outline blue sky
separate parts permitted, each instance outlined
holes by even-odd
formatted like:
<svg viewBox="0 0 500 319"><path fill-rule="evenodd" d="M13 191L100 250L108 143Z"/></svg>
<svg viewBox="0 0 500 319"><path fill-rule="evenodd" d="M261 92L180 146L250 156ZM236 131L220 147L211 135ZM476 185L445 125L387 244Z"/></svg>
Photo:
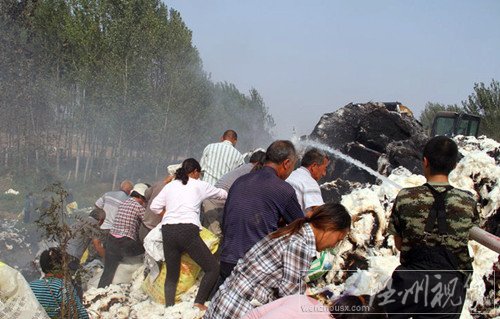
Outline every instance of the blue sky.
<svg viewBox="0 0 500 319"><path fill-rule="evenodd" d="M323 113L332 112L350 102L385 101L399 101L411 108L418 117L428 101L450 104L459 103L472 93L474 82L490 83L492 78L500 81L500 0L453 1L424 0L414 1L314 1L256 0L252 1L220 0L176 0L166 2L167 6L178 10L189 28L193 31L193 41L200 53L205 69L215 81L233 82L244 94L253 87L259 91L276 122L275 134L279 138L290 138L294 126L298 134L309 134Z"/></svg>

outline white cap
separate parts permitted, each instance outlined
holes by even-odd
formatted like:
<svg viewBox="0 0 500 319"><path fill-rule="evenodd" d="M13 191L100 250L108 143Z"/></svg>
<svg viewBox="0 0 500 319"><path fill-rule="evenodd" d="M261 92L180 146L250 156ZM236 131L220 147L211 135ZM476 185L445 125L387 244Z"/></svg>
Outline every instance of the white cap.
<svg viewBox="0 0 500 319"><path fill-rule="evenodd" d="M146 184L142 183L138 183L136 184L135 184L132 190L132 192L134 191L141 195L141 196L145 196L145 191L147 190L148 186Z"/></svg>

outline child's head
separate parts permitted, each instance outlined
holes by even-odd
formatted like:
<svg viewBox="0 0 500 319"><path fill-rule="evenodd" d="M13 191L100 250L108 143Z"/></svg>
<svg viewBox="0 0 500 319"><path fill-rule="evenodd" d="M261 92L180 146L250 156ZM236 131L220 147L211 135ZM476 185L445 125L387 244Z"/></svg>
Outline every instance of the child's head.
<svg viewBox="0 0 500 319"><path fill-rule="evenodd" d="M428 141L424 148L423 154L424 162L427 158L431 175L436 175L440 174L447 175L455 168L458 156L458 148L455 142L451 139L445 136L436 136Z"/></svg>
<svg viewBox="0 0 500 319"><path fill-rule="evenodd" d="M352 295L343 295L334 300L330 308L330 312L332 317L336 319L362 319L366 318L375 319L384 319L388 317L383 310L375 302L371 302L371 297L368 295L362 295L358 296Z"/></svg>
<svg viewBox="0 0 500 319"><path fill-rule="evenodd" d="M62 252L59 248L50 248L47 250L43 251L40 257L40 266L42 270L45 274L52 273L60 272L62 269L62 263L63 259Z"/></svg>

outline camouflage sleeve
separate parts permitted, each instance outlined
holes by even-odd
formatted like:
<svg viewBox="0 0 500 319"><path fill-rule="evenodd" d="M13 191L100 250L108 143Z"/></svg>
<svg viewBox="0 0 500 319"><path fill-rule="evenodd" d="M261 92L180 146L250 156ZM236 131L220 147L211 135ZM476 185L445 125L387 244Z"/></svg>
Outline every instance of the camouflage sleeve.
<svg viewBox="0 0 500 319"><path fill-rule="evenodd" d="M480 212L480 207L478 202L474 201L473 207L473 211L472 224L476 226L479 226L480 221L480 217L479 210Z"/></svg>
<svg viewBox="0 0 500 319"><path fill-rule="evenodd" d="M401 232L400 225L398 207L398 197L397 196L394 202L391 214L389 221L388 229L387 230L390 235L394 235L401 236Z"/></svg>

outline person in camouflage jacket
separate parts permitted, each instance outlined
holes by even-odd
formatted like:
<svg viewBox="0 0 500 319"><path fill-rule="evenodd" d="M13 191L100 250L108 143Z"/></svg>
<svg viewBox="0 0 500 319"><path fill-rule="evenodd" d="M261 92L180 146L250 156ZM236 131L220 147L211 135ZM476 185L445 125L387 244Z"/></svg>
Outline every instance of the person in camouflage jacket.
<svg viewBox="0 0 500 319"><path fill-rule="evenodd" d="M402 189L395 200L389 224L388 232L394 236L396 246L401 252L400 258L402 266L393 274L393 283L407 286L409 281L420 282L425 274L416 272L410 273L401 272L396 275L398 270L444 270L457 269L463 274L463 287L459 293L460 297L465 297L467 275L472 275L472 260L468 252L469 229L478 224L477 204L472 194L466 191L451 187L448 178L449 173L455 168L458 155L458 148L454 141L444 136L437 136L428 141L424 149L423 156L423 168L427 183L421 186ZM440 193L446 191L444 198L446 225L446 234L444 235L438 231L439 225L435 223L432 231L426 232L425 227L435 200L431 188ZM417 303L413 308L408 305L403 305L403 309L414 312L460 312L462 305L457 308L443 309L432 309ZM429 272L430 276L436 273ZM406 280L405 284L400 283Z"/></svg>

